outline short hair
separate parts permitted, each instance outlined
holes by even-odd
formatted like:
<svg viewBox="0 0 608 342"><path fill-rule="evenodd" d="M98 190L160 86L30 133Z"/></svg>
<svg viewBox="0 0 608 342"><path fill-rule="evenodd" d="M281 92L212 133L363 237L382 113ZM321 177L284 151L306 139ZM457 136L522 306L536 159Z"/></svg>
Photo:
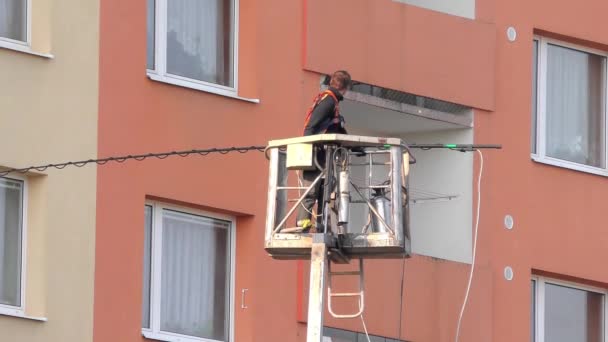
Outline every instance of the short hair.
<svg viewBox="0 0 608 342"><path fill-rule="evenodd" d="M344 70L340 70L335 72L332 74L329 85L332 87L339 89L349 89L351 85L352 82L350 74L346 71Z"/></svg>

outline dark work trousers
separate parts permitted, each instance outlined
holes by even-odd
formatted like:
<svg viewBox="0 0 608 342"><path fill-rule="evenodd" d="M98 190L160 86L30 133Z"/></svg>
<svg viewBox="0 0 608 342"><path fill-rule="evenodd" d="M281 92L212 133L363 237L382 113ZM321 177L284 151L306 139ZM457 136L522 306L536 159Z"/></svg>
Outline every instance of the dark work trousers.
<svg viewBox="0 0 608 342"><path fill-rule="evenodd" d="M297 222L306 219L311 219L313 223L317 220L316 226L320 227L323 209L323 179L321 179L304 198L299 206L297 216ZM303 171L301 175L302 185L303 186L308 188L321 173L321 171L317 169L315 170ZM311 213L316 201L318 204L317 210L318 220L312 217Z"/></svg>
<svg viewBox="0 0 608 342"><path fill-rule="evenodd" d="M311 219L317 228L317 232L322 232L323 203L324 179L320 179L319 181L305 197L299 206L297 216L297 221L307 219ZM321 173L321 170L317 169L311 170L303 171L300 176L302 182L302 186L309 187ZM325 161L326 153L322 146L314 146L317 149L316 156L318 163L321 167L325 167ZM316 218L312 218L312 209L316 203L317 202Z"/></svg>

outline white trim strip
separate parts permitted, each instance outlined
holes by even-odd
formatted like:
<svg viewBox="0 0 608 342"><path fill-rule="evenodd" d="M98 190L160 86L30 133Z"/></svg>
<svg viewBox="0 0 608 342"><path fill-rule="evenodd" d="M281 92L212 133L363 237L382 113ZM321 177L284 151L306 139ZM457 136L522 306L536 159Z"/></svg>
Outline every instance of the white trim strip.
<svg viewBox="0 0 608 342"><path fill-rule="evenodd" d="M161 341L170 342L223 342L216 340L208 339L192 337L183 335L166 333L157 333L147 330L142 330L142 334L145 338L150 339Z"/></svg>
<svg viewBox="0 0 608 342"><path fill-rule="evenodd" d="M201 84L178 79L172 77L162 76L156 73L152 72L148 72L147 74L150 79L156 81L170 84L202 91L210 93L240 100L252 103L260 104L260 99L248 98L243 97L239 96L234 92L221 89L214 87Z"/></svg>
<svg viewBox="0 0 608 342"><path fill-rule="evenodd" d="M562 160L549 157L544 157L537 155L532 154L530 158L536 162L548 165L556 166L567 169L588 173L596 175L608 177L608 170L600 168L585 165Z"/></svg>
<svg viewBox="0 0 608 342"><path fill-rule="evenodd" d="M0 307L0 316L7 316L25 319L42 322L44 322L48 321L48 318L44 317L39 317L26 315L22 310L5 308L6 307Z"/></svg>
<svg viewBox="0 0 608 342"><path fill-rule="evenodd" d="M32 12L33 14L32 0L27 0L26 9L26 15L27 19L26 28L26 33L27 45L30 46L32 45Z"/></svg>
<svg viewBox="0 0 608 342"><path fill-rule="evenodd" d="M30 46L9 42L4 40L0 40L0 48L11 50L36 56L41 57L43 57L49 59L53 59L55 55L45 53L41 53L33 51Z"/></svg>

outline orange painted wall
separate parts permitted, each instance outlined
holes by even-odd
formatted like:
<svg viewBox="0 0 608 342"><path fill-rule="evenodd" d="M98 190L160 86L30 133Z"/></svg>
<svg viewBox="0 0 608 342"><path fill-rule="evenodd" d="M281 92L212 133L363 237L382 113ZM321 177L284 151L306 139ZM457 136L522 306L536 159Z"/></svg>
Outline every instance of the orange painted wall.
<svg viewBox="0 0 608 342"><path fill-rule="evenodd" d="M601 177L539 164L530 160L531 41L534 28L608 45L606 14L608 4L599 0L572 1L519 1L477 0L478 21L464 20L384 0L372 1L356 0L341 8L349 23L343 29L335 30L321 6L339 6L344 1L320 1L240 0L240 95L261 98L259 105L151 81L145 76L145 1L104 0L101 5L99 156L206 147L261 144L273 138L298 135L304 111L318 87L318 73L341 67L351 68L354 79L477 107L475 119L475 142L504 144L503 151L486 153L477 270L463 326L462 341L528 341L530 332L530 273L536 269L607 284L608 277L600 262L608 257L608 238L602 223L608 182ZM140 341L143 232L143 205L147 195L237 213L236 341L304 341L305 333L297 306L296 262L276 262L267 257L262 247L267 165L261 154L241 155L197 157L115 165L99 168L98 175L94 341ZM406 260L403 337L416 342L452 341L466 282L468 266L421 257ZM370 333L396 338L401 261L368 262L366 320ZM360 321L327 321L329 325L361 331ZM515 229L509 232L501 226L505 213L515 216ZM336 36L341 54L330 49L332 40L321 40L323 31ZM501 274L507 264L515 269L515 280L507 282ZM515 26L519 36L515 42L506 41L506 27ZM240 309L240 289L248 288L248 309ZM401 38L397 41L390 32L393 25ZM356 42L367 42L363 49Z"/></svg>
<svg viewBox="0 0 608 342"><path fill-rule="evenodd" d="M145 2L111 0L101 3L101 33L99 147L99 156L129 153L224 146L264 144L270 139L294 135L301 130L302 111L318 89L318 76L301 71L300 41L300 24L301 3L241 0L239 66L239 95L262 98L262 104L253 104L220 96L152 81L145 76L145 30ZM146 195L239 213L237 223L235 331L237 341L260 340L255 336L265 336L271 340L278 340L297 327L294 292L296 271L294 263L273 261L264 254L262 229L264 221L267 165L262 153L254 152L242 155L195 157L108 166L98 176L98 190L95 314L95 341L141 341L141 297L143 242L143 206ZM259 322L261 318L277 316L280 311L281 328L271 330ZM248 310L240 309L240 290L248 287ZM281 284L274 282L278 277L282 278Z"/></svg>
<svg viewBox="0 0 608 342"><path fill-rule="evenodd" d="M470 20L389 1L363 0L336 0L332 1L306 0L308 17L306 28L306 69L329 74L340 67L352 71L358 81L373 84L381 84L386 87L425 96L439 98L453 102L490 110L494 109L494 75L495 25ZM341 13L344 19L336 20L336 13Z"/></svg>

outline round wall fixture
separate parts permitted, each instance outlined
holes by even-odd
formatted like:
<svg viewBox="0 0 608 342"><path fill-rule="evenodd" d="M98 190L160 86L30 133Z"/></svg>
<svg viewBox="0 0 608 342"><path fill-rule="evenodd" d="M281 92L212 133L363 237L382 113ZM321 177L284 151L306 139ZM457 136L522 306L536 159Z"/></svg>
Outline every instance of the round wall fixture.
<svg viewBox="0 0 608 342"><path fill-rule="evenodd" d="M504 224L505 228L510 230L513 229L514 224L514 220L512 216L510 215L505 215L504 220Z"/></svg>
<svg viewBox="0 0 608 342"><path fill-rule="evenodd" d="M508 27L507 32L507 34L508 40L512 42L516 40L517 34L516 29L513 27Z"/></svg>
<svg viewBox="0 0 608 342"><path fill-rule="evenodd" d="M506 280L511 281L513 279L514 275L513 269L509 266L508 266L504 268L504 276Z"/></svg>

